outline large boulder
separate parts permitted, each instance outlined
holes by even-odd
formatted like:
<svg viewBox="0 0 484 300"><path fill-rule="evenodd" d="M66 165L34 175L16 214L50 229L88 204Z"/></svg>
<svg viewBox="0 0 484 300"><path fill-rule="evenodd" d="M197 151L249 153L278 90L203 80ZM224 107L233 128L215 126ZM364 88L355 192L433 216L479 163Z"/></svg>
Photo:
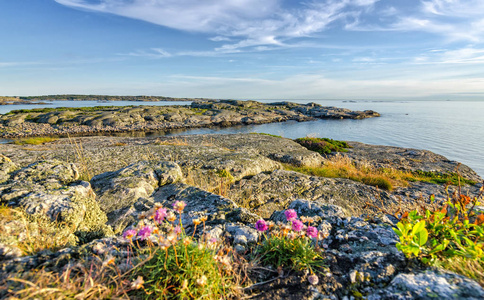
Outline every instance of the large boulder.
<svg viewBox="0 0 484 300"><path fill-rule="evenodd" d="M114 172L107 172L93 177L91 183L98 197L98 201L101 208L108 216L109 223L115 227L115 232L123 230L131 221L124 220L136 210L133 205L150 197L158 187L177 182L183 179L181 168L176 163L170 162L140 161Z"/></svg>
<svg viewBox="0 0 484 300"><path fill-rule="evenodd" d="M58 235L68 236L65 240L74 245L78 241L85 241L94 238L113 234L111 229L105 225L107 219L105 214L101 211L89 182L78 180L79 172L76 165L59 161L52 160L36 162L15 172L11 175L10 180L3 184L0 193L1 202L12 208L17 208L20 215L24 214L24 221L23 228L13 220L4 224L8 230L0 233L12 236L12 231L16 229L23 231L17 233L17 239L8 239L4 236L4 240L9 240L10 244L19 242L27 230L32 227L31 224L36 224L36 226L57 227L66 232ZM35 232L41 234L42 229L38 228Z"/></svg>

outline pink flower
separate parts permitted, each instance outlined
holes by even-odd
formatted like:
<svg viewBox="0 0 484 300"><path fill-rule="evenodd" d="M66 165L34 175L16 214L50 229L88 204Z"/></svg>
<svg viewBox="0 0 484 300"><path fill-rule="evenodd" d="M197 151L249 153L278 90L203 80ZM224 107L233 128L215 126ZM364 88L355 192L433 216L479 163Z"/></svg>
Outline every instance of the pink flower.
<svg viewBox="0 0 484 300"><path fill-rule="evenodd" d="M317 238L318 234L318 232L317 228L310 226L308 226L306 232L306 233L309 237L316 238Z"/></svg>
<svg viewBox="0 0 484 300"><path fill-rule="evenodd" d="M267 224L266 224L265 220L261 219L256 222L255 226L257 230L262 232L267 230L268 228Z"/></svg>
<svg viewBox="0 0 484 300"><path fill-rule="evenodd" d="M291 220L292 222L292 230L296 231L297 232L301 231L304 225L303 224L300 220L293 219Z"/></svg>
<svg viewBox="0 0 484 300"><path fill-rule="evenodd" d="M167 209L163 208L160 208L155 211L155 213L154 220L159 224L164 220L167 215Z"/></svg>
<svg viewBox="0 0 484 300"><path fill-rule="evenodd" d="M177 225L177 226L174 227L174 231L176 234L180 234L181 232L181 227Z"/></svg>
<svg viewBox="0 0 484 300"><path fill-rule="evenodd" d="M297 217L297 212L293 209L289 209L284 212L284 213L286 217L287 221L294 219L298 218Z"/></svg>
<svg viewBox="0 0 484 300"><path fill-rule="evenodd" d="M150 236L152 232L152 228L149 226L144 226L139 230L138 235L142 241L146 239Z"/></svg>
<svg viewBox="0 0 484 300"><path fill-rule="evenodd" d="M186 205L187 204L183 201L175 201L175 203L173 205L173 209L178 212L181 213L185 207Z"/></svg>
<svg viewBox="0 0 484 300"><path fill-rule="evenodd" d="M130 230L126 230L123 234L123 237L126 239L130 239L130 240L137 235L137 234L136 230L132 229L128 229Z"/></svg>

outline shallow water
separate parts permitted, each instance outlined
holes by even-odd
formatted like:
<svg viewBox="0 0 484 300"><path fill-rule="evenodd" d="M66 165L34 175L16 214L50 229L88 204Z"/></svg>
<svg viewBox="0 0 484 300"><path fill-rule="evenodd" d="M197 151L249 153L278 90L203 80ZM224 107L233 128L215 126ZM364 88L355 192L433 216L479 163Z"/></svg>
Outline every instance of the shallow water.
<svg viewBox="0 0 484 300"><path fill-rule="evenodd" d="M461 162L473 168L480 176L484 178L484 157L481 151L484 147L484 101L357 101L353 102L334 100L310 100L290 100L294 102L303 103L313 102L326 106L333 106L359 110L371 109L380 113L382 117L359 120L320 120L308 122L290 122L220 128L181 130L169 133L163 132L146 133L146 136L181 135L186 134L206 134L260 132L268 133L290 138L295 138L307 136L326 137L340 140L355 141L378 145L386 145L429 150L445 156L449 159ZM190 102L140 102L120 101L105 103L99 103L95 101L55 101L55 105L66 107L117 105L186 105ZM275 100L261 100L265 102L275 102ZM27 108L35 108L31 105L23 105ZM132 133L138 137L143 133Z"/></svg>
<svg viewBox="0 0 484 300"><path fill-rule="evenodd" d="M190 130L182 134L228 133L249 132L262 132L278 135L289 138L295 138L307 136L326 137L340 140L355 141L372 144L394 146L429 150L445 156L449 159L459 161L473 168L480 176L484 178L484 157L483 153L484 145L484 101L434 101L378 102L360 101L356 102L336 101L311 101L327 106L335 106L358 110L372 109L380 113L382 117L359 120L320 120L308 122L290 122L234 127L230 128L202 129ZM292 101L304 103L309 101Z"/></svg>

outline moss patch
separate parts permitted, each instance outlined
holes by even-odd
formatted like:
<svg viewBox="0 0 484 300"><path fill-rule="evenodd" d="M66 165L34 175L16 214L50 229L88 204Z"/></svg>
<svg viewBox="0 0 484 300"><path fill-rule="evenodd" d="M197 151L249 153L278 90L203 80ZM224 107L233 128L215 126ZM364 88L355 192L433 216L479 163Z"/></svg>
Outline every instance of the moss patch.
<svg viewBox="0 0 484 300"><path fill-rule="evenodd" d="M315 151L319 153L324 155L326 154L330 154L334 152L347 152L346 149L351 147L346 143L347 142L335 140L327 138L320 138L307 137L295 139L295 143L296 142L305 147L309 150Z"/></svg>

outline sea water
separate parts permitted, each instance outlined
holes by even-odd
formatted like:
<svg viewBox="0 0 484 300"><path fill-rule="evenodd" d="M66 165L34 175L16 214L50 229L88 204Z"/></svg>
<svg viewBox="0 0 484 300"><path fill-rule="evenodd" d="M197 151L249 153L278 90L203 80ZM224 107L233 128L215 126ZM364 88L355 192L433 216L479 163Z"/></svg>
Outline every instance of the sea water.
<svg viewBox="0 0 484 300"><path fill-rule="evenodd" d="M145 134L150 136L163 135L235 133L260 132L283 136L289 138L295 138L307 136L320 137L326 137L339 140L354 141L377 145L385 145L429 150L442 155L451 160L462 162L476 171L480 176L484 178L484 101L355 101L333 100L290 100L291 102L304 103L313 102L326 106L333 106L347 108L353 110L373 110L380 113L381 117L359 120L320 120L305 122L289 122L231 127L227 128L209 128L182 130L169 133L158 132ZM190 102L145 102L117 101L105 103L99 103L95 101L55 101L50 105L41 105L37 106L27 105L17 107L11 105L0 107L0 113L4 113L14 109L41 107L67 107L121 105L188 105ZM258 100L264 102L276 102L279 100Z"/></svg>

